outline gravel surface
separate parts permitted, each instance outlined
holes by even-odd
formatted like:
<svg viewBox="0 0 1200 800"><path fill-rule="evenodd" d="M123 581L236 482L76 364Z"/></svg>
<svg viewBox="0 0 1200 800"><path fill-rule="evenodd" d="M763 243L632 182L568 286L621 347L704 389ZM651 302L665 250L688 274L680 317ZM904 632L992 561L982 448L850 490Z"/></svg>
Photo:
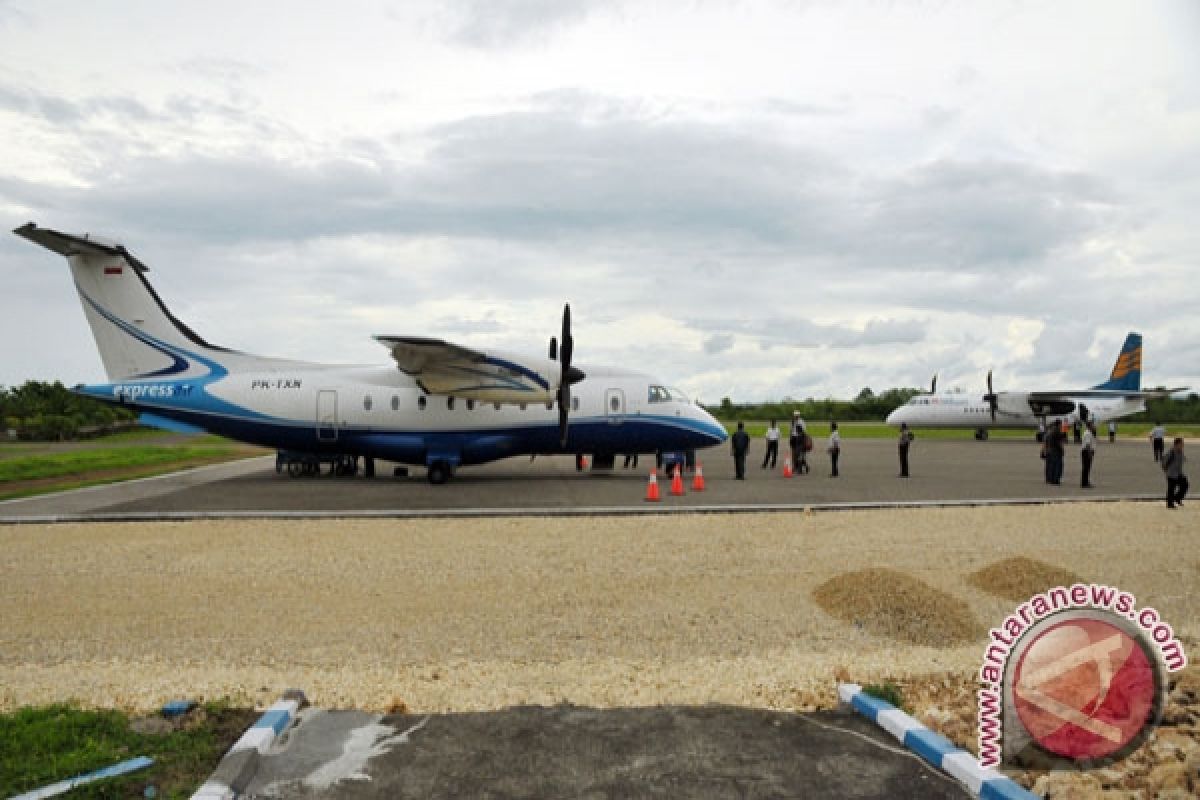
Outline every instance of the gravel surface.
<svg viewBox="0 0 1200 800"><path fill-rule="evenodd" d="M402 702L414 711L462 711L565 701L596 706L719 702L780 709L832 706L835 672L861 682L973 674L982 658L983 640L946 647L912 645L844 622L821 610L811 596L821 583L858 570L887 566L961 601L984 627L998 623L1015 605L970 584L970 575L1003 559L1023 556L1135 593L1140 605L1153 605L1193 647L1200 630L1200 568L1194 555L1199 518L1193 506L1172 513L1157 504L1123 503L1069 506L681 517L398 521L238 521L0 527L0 708L72 699L84 704L146 709L180 696L268 702L289 686L303 687L315 705L383 710Z"/></svg>

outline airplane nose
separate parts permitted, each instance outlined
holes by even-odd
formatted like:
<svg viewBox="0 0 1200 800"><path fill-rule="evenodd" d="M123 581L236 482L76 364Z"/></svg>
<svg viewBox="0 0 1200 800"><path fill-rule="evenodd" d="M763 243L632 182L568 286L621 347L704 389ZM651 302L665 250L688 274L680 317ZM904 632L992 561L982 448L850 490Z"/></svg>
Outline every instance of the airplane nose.
<svg viewBox="0 0 1200 800"><path fill-rule="evenodd" d="M709 429L708 433L714 440L713 444L720 444L727 440L728 434L724 428L713 416L703 409L699 409L703 420Z"/></svg>
<svg viewBox="0 0 1200 800"><path fill-rule="evenodd" d="M885 424L892 425L897 425L899 421L898 417L900 409L895 409L889 413L885 420Z"/></svg>

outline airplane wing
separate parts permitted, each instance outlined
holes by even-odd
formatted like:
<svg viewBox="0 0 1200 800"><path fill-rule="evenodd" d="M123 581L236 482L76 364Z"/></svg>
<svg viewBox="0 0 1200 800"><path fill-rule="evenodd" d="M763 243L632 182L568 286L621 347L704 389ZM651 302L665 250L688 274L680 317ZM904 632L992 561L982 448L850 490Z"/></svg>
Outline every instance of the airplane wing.
<svg viewBox="0 0 1200 800"><path fill-rule="evenodd" d="M457 363L466 364L478 363L486 358L484 353L437 339L419 337L375 336L374 338L390 350L393 358L401 370L411 375L418 375L429 365Z"/></svg>
<svg viewBox="0 0 1200 800"><path fill-rule="evenodd" d="M1090 389L1078 390L1070 390L1051 392L1046 391L1022 393L1031 401L1049 402L1079 397L1110 398L1140 398L1144 399L1165 397L1178 392L1185 391L1190 387L1178 387L1169 389L1153 390Z"/></svg>
<svg viewBox="0 0 1200 800"><path fill-rule="evenodd" d="M442 340L422 337L376 335L375 339L388 348L398 367L407 374L411 375L425 392L505 404L547 402L555 398L561 374L561 366L557 361L524 358L480 351Z"/></svg>
<svg viewBox="0 0 1200 800"><path fill-rule="evenodd" d="M1188 387L1171 389L1153 390L1087 389L1057 391L1007 392L995 392L996 403L995 407L998 414L1019 415L1032 413L1036 416L1065 415L1072 413L1081 405L1079 401L1089 398L1101 399L1110 398L1134 400L1165 397Z"/></svg>

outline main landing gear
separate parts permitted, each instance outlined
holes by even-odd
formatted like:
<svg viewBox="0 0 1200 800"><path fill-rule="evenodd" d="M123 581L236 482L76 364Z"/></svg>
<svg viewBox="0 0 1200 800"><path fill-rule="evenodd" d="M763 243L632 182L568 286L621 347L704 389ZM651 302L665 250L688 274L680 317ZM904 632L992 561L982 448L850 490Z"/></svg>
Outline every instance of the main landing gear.
<svg viewBox="0 0 1200 800"><path fill-rule="evenodd" d="M453 469L449 463L443 460L438 460L430 463L427 468L427 478L430 484L437 485L445 484L453 474Z"/></svg>
<svg viewBox="0 0 1200 800"><path fill-rule="evenodd" d="M975 430L974 434L974 438L980 441L984 441L988 440L989 436L989 431L985 428L980 428Z"/></svg>

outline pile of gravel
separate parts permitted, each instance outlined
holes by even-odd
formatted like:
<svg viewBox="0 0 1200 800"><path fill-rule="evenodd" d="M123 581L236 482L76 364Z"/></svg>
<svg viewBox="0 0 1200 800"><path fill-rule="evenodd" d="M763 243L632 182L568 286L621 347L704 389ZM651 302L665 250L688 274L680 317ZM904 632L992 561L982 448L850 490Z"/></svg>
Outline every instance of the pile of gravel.
<svg viewBox="0 0 1200 800"><path fill-rule="evenodd" d="M912 576L892 569L876 567L837 575L820 585L813 593L813 598L819 606L834 617L874 634L913 644L934 647L950 646L977 640L984 630L964 600L931 586Z"/></svg>
<svg viewBox="0 0 1200 800"><path fill-rule="evenodd" d="M968 583L992 595L1016 602L1022 602L1039 593L1058 586L1069 586L1082 581L1079 576L1070 571L1027 556L1017 556L995 562L969 575L967 579Z"/></svg>

